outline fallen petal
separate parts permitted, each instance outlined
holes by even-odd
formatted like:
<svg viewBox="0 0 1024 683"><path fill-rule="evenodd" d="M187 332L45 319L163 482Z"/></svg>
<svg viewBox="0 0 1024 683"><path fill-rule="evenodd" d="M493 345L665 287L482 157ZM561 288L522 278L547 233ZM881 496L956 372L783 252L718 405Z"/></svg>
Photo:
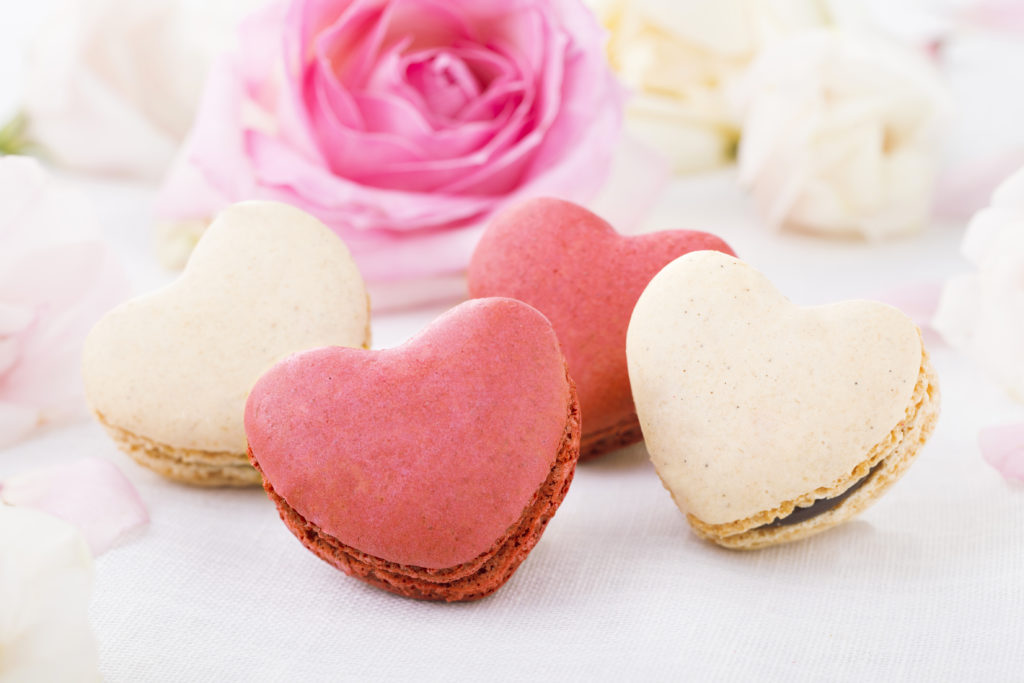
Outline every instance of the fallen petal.
<svg viewBox="0 0 1024 683"><path fill-rule="evenodd" d="M0 502L15 506L30 507L58 517L76 526L86 539L94 555L98 556L113 546L126 535L148 523L149 519L147 510L135 488L116 466L103 458L86 458L73 463L35 470L12 477L0 483Z"/></svg>
<svg viewBox="0 0 1024 683"><path fill-rule="evenodd" d="M1024 422L1010 425L989 426L979 432L978 441L983 458L1006 478L1024 482Z"/></svg>

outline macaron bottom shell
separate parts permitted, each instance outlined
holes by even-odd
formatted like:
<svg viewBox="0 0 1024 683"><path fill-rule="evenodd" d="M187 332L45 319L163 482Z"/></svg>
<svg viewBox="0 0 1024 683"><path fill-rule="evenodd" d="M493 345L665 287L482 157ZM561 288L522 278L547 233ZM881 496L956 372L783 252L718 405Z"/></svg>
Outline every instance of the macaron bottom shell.
<svg viewBox="0 0 1024 683"><path fill-rule="evenodd" d="M95 417L120 450L128 455L139 464L171 480L195 486L212 487L245 487L260 485L260 475L250 464L245 453L220 452L180 448L159 442L109 423L101 413L95 412Z"/></svg>
<svg viewBox="0 0 1024 683"><path fill-rule="evenodd" d="M934 430L938 419L940 402L937 376L922 345L922 363L916 386L904 419L880 442L872 448L866 459L846 478L829 486L819 488L795 500L783 502L777 507L738 521L714 525L706 524L692 514L687 514L687 521L700 537L730 549L751 550L803 539L836 526L858 514L875 502L910 466ZM788 523L787 518L795 512L822 504L821 511L795 523Z"/></svg>

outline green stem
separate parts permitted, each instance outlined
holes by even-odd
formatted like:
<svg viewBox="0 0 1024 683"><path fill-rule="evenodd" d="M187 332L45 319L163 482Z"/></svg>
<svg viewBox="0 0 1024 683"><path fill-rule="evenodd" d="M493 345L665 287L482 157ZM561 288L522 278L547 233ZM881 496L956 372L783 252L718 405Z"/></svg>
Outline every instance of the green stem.
<svg viewBox="0 0 1024 683"><path fill-rule="evenodd" d="M24 114L20 113L16 115L0 129L0 155L11 154L21 154L25 153L29 150L31 143L27 135L27 119Z"/></svg>

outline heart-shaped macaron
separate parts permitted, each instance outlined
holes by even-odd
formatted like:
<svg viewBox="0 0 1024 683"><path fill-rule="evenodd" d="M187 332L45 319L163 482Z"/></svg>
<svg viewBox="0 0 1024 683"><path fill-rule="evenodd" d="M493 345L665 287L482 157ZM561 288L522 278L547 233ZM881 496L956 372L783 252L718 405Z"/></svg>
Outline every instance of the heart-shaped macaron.
<svg viewBox="0 0 1024 683"><path fill-rule="evenodd" d="M473 297L507 296L529 303L547 316L556 330L579 394L583 419L582 458L592 457L642 439L631 394L625 354L626 331L635 302L652 277L671 260L691 251L710 249L733 253L721 239L708 233L680 230L629 236L620 235L607 222L586 209L566 201L544 198L529 200L502 212L490 223L474 253L468 269L468 287Z"/></svg>
<svg viewBox="0 0 1024 683"><path fill-rule="evenodd" d="M245 202L228 208L209 226L190 258L184 273L168 287L121 304L97 323L84 344L83 373L87 397L96 416L121 448L142 464L174 479L201 485L257 485L261 480L248 461L243 419L245 400L254 381L277 361L295 351L331 344L361 346L369 345L369 315L364 283L345 245L322 223L298 209L274 202Z"/></svg>
<svg viewBox="0 0 1024 683"><path fill-rule="evenodd" d="M753 548L802 538L847 520L878 498L907 468L934 428L939 408L937 383L915 324L897 309L876 302L854 301L804 308L793 305L762 275L744 262L717 252L699 252L675 260L653 278L636 305L628 330L627 353L634 396L648 451L662 481L699 535L731 548Z"/></svg>
<svg viewBox="0 0 1024 683"><path fill-rule="evenodd" d="M448 312L403 346L376 351L331 347L295 354L266 373L253 388L245 410L251 460L264 475L264 485L287 526L315 554L350 575L387 590L415 598L452 601L477 599L494 591L508 579L533 547L568 489L579 452L579 408L553 328L534 308L515 300L493 298L466 302Z"/></svg>

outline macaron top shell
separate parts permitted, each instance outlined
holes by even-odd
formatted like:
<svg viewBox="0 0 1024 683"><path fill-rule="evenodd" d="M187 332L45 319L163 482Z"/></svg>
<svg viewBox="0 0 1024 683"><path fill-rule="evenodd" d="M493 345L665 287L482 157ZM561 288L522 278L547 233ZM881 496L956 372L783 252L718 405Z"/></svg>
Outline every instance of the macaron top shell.
<svg viewBox="0 0 1024 683"><path fill-rule="evenodd" d="M468 283L472 296L509 296L529 303L547 316L556 330L579 395L584 434L612 427L634 411L626 365L625 344L627 327L634 304L652 277L666 264L683 253L710 248L733 253L723 241L712 234L694 231L667 231L628 237L620 235L606 221L580 206L562 200L543 198L526 201L499 214L485 231L468 268Z"/></svg>
<svg viewBox="0 0 1024 683"><path fill-rule="evenodd" d="M368 342L368 311L364 283L344 243L315 218L290 206L272 202L244 202L225 209L205 232L179 279L161 290L125 302L101 319L87 337L83 357L83 375L89 403L109 424L173 447L245 454L246 444L243 423L244 402L251 386L274 362L295 351L330 344L360 346Z"/></svg>
<svg viewBox="0 0 1024 683"><path fill-rule="evenodd" d="M628 328L627 351L635 399L648 450L663 482L685 510L709 525L744 519L849 477L875 444L883 440L904 418L922 367L923 349L919 333L913 322L897 309L876 302L856 301L804 308L793 305L761 274L740 260L715 252L699 252L680 257L659 273L640 297Z"/></svg>
<svg viewBox="0 0 1024 683"><path fill-rule="evenodd" d="M495 298L469 301L444 314L412 340L391 350L369 351L332 347L295 354L274 367L255 385L246 406L246 425L252 456L275 492L305 519L348 546L391 562L439 570L467 562L487 551L516 524L551 471L564 436L571 393L562 356L551 324L536 310L515 300Z"/></svg>

